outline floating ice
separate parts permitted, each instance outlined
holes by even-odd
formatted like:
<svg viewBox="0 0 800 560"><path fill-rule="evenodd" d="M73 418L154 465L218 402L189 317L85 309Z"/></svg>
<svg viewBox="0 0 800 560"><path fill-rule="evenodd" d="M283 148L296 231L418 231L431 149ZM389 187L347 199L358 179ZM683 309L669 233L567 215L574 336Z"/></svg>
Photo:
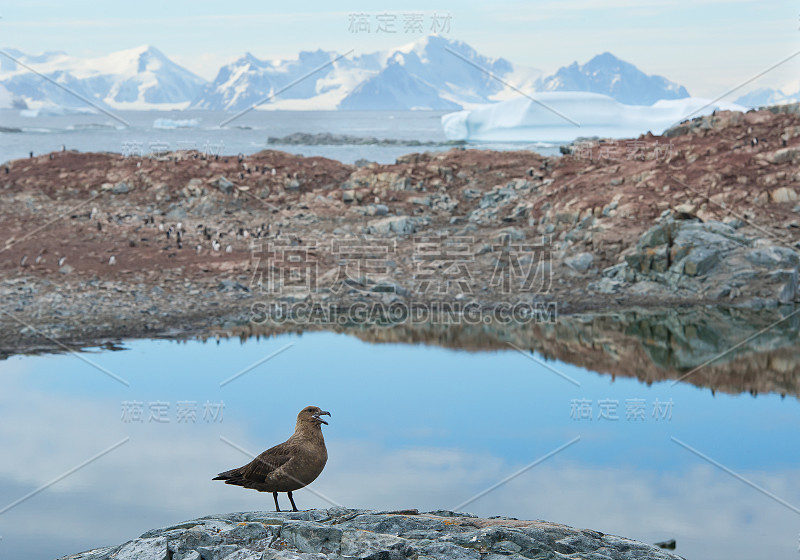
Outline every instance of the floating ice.
<svg viewBox="0 0 800 560"><path fill-rule="evenodd" d="M20 116L32 118L43 117L77 115L90 115L97 114L98 110L87 107L67 107L51 105L44 105L37 108L20 110Z"/></svg>
<svg viewBox="0 0 800 560"><path fill-rule="evenodd" d="M196 128L199 124L199 119L177 119L177 120L165 118L154 119L153 126L154 129L168 129L191 128Z"/></svg>
<svg viewBox="0 0 800 560"><path fill-rule="evenodd" d="M657 134L687 118L708 114L715 110L727 110L746 111L744 107L732 103L716 102L701 98L687 98L672 100L661 100L650 106L624 105L605 95L582 92L544 92L532 94L532 98L522 97L499 103L442 115L442 124L446 138L453 140L461 140L489 142L567 142L579 137L630 138L650 131Z"/></svg>

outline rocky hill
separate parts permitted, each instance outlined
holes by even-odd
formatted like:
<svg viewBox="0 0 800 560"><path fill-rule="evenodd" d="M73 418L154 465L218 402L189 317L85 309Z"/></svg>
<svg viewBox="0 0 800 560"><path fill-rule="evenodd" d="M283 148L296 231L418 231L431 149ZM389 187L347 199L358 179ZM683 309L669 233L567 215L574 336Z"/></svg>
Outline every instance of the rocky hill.
<svg viewBox="0 0 800 560"><path fill-rule="evenodd" d="M415 510L383 512L338 508L283 513L251 512L209 516L146 532L140 537L118 546L101 548L65 557L60 560L318 560L345 558L369 560L437 559L460 560L480 560L486 558L522 559L623 560L677 560L681 558L651 545L620 537L543 521L524 521L508 518L480 518L467 514L440 511L420 514Z"/></svg>
<svg viewBox="0 0 800 560"><path fill-rule="evenodd" d="M682 123L658 137L649 135L625 141L591 140L574 144L563 157L545 157L529 151L495 152L464 149L410 154L389 165L350 166L331 160L267 151L244 157L215 157L196 152L178 152L150 158L103 154L61 152L0 164L0 237L5 240L0 261L0 292L4 300L1 337L14 349L52 346L35 331L44 326L63 343L84 342L95 336L152 336L179 330L188 332L221 323L242 324L253 318L254 305L322 304L346 308L352 304L427 305L443 302L489 310L504 305L538 306L555 304L560 315L582 311L715 303L755 309L797 303L798 243L800 232L800 105L743 113L724 112ZM345 253L358 240L361 252Z"/></svg>

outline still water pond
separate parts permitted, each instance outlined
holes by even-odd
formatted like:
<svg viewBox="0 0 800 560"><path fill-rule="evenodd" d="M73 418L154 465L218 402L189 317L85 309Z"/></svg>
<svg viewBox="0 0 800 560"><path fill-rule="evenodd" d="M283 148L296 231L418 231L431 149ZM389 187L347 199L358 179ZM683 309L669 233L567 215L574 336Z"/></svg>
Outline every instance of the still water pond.
<svg viewBox="0 0 800 560"><path fill-rule="evenodd" d="M327 507L329 502L358 508L462 509L483 516L499 515L553 521L652 542L677 539L677 553L687 558L798 558L800 448L800 407L795 396L730 394L669 380L645 384L634 378L617 378L513 348L477 352L411 344L366 342L343 333L281 334L264 339L176 342L160 340L131 341L120 351L8 358L0 364L3 390L0 394L0 558L29 559L50 558L131 539L149 529L217 512L272 509L272 496L210 481L216 473L249 462L247 452L255 454L291 435L297 411L311 403L333 412L325 431L330 460L314 487L294 493L299 508ZM517 472L516 476L486 494L481 493Z"/></svg>

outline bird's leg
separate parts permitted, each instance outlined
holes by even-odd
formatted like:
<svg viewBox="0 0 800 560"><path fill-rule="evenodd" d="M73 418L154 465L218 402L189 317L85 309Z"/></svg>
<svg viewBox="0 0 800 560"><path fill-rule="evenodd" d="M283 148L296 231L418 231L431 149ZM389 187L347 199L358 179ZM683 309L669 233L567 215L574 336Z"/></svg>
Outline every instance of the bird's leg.
<svg viewBox="0 0 800 560"><path fill-rule="evenodd" d="M281 511L279 507L278 500L278 492L273 492L274 501L275 501L276 512L280 512Z"/></svg>
<svg viewBox="0 0 800 560"><path fill-rule="evenodd" d="M290 492L292 491L288 492L288 496L293 508L293 511L299 511L296 506L293 499L292 492Z"/></svg>

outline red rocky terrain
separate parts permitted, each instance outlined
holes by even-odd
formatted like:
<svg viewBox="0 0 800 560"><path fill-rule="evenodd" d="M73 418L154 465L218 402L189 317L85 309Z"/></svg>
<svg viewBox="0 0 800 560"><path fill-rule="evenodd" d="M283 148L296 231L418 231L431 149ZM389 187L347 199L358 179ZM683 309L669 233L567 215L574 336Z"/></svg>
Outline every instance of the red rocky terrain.
<svg viewBox="0 0 800 560"><path fill-rule="evenodd" d="M754 309L794 304L798 299L800 220L800 107L796 105L742 113L722 112L680 124L661 136L643 135L639 139L575 142L563 157L545 157L529 151L496 152L465 149L409 154L390 164L357 167L318 157L303 157L270 150L243 157L208 157L196 152L175 152L151 159L104 153L61 152L0 164L0 295L0 339L7 353L86 343L106 337L175 335L203 331L212 326L244 324L272 304L323 304L340 308L358 302L431 306L436 302L473 304L477 310L516 304L543 306L559 315L668 305L723 304Z"/></svg>

